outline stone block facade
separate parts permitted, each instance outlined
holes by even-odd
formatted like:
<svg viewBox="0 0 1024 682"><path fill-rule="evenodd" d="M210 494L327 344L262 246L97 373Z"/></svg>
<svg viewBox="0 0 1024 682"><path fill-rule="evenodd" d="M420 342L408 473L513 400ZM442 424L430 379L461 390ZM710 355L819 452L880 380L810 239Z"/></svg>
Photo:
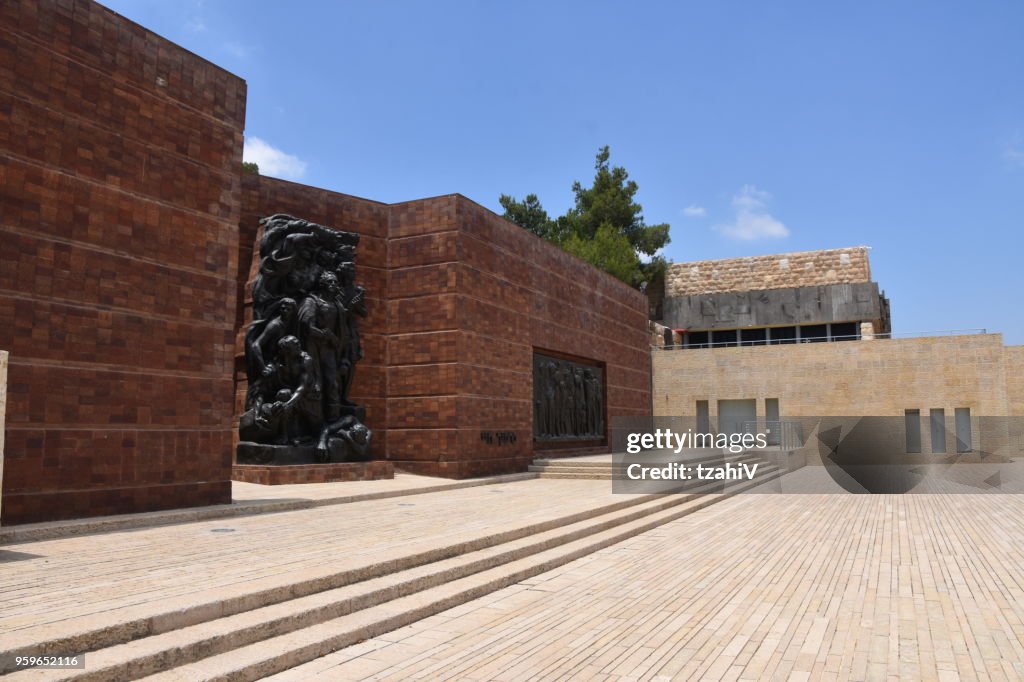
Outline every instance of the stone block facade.
<svg viewBox="0 0 1024 682"><path fill-rule="evenodd" d="M0 188L0 347L11 352L2 499L2 524L17 523L229 502L233 411L232 407L235 316L232 307L236 291L241 159L246 90L244 81L93 2L17 0L0 5Z"/></svg>
<svg viewBox="0 0 1024 682"><path fill-rule="evenodd" d="M299 465L294 466L284 465L234 465L233 473L234 480L262 485L285 485L380 480L394 478L394 466L389 462L383 461Z"/></svg>
<svg viewBox="0 0 1024 682"><path fill-rule="evenodd" d="M1024 440L1020 431L1024 408L1024 346L1004 347L1001 333L897 339L878 339L849 342L684 350L662 350L652 353L653 415L696 417L698 401L706 401L712 421L718 414L718 400L756 400L758 418L767 415L765 400L777 399L781 419L828 416L903 416L906 410L918 409L923 417L936 408L944 409L949 420L958 408L969 408L973 417L1015 417L998 423L1000 429L1008 425L1011 433L997 436L998 447L1009 445L1009 452L1024 454Z"/></svg>
<svg viewBox="0 0 1024 682"><path fill-rule="evenodd" d="M245 387L242 347L260 218L279 211L359 234L358 281L366 288L369 316L361 326L365 355L358 367L350 398L365 406L376 460L417 472L454 478L524 470L532 457L532 354L535 350L592 360L604 368L606 416L648 413L650 399L646 297L457 194L391 205L242 172L246 82L90 0L15 0L0 6L0 347L10 352L0 523L13 524L230 502L233 455Z"/></svg>
<svg viewBox="0 0 1024 682"><path fill-rule="evenodd" d="M260 216L284 211L334 228L362 234L357 253L357 280L366 288L370 316L362 327L366 356L357 370L352 399L367 406L367 424L374 432L371 455L414 473L459 478L524 470L533 457L532 355L535 349L596 361L605 368L607 415L640 415L649 413L649 363L646 300L642 294L457 194L389 205L265 177L248 176L243 182L243 215L239 259L250 264L247 276L239 281L240 300L236 354L236 411L240 411L246 388L242 360L244 327L250 319L248 294L259 264L253 254ZM497 431L505 437L486 439Z"/></svg>
<svg viewBox="0 0 1024 682"><path fill-rule="evenodd" d="M3 475L4 453L5 417L6 413L7 391L8 352L0 350L0 490L2 490ZM0 494L0 514L2 514L2 494Z"/></svg>
<svg viewBox="0 0 1024 682"><path fill-rule="evenodd" d="M868 257L868 247L854 247L738 258L670 264L666 274L665 297L805 287L838 284L864 283L872 281Z"/></svg>
<svg viewBox="0 0 1024 682"><path fill-rule="evenodd" d="M1006 377L1008 408L1008 414L1022 419L1011 422L1011 440L1019 445L1019 450L1024 451L1024 346L1009 346L1005 348L1004 360Z"/></svg>
<svg viewBox="0 0 1024 682"><path fill-rule="evenodd" d="M970 407L973 414L991 416L1024 415L1020 375L1012 373L1020 364L1023 346L1003 347L1001 333L781 346L761 346L654 352L653 357L653 406L655 415L694 416L696 400L707 400L713 416L718 400L755 398L761 403L768 398L778 398L782 415L801 416L900 416L907 409L916 409Z"/></svg>

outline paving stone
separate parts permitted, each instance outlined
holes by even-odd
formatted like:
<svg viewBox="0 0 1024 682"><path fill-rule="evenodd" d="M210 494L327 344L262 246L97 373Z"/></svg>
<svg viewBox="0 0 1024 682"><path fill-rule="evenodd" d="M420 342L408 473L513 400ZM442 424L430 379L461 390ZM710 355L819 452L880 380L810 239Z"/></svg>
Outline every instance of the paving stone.
<svg viewBox="0 0 1024 682"><path fill-rule="evenodd" d="M1017 495L903 495L790 494L786 495L740 495L533 578L402 629L403 659L373 673L375 679L479 679L540 679L841 679L1019 679L1024 662L1024 497ZM343 649L316 661L316 668L299 666L279 679L355 680L368 659ZM379 644L378 637L359 646Z"/></svg>

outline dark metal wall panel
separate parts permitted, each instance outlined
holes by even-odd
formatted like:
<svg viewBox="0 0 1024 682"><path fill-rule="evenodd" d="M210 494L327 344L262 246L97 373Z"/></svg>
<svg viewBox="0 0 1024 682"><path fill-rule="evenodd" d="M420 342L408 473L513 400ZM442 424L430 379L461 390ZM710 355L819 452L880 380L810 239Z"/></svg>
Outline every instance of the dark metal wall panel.
<svg viewBox="0 0 1024 682"><path fill-rule="evenodd" d="M882 312L888 308L875 282L767 290L669 297L665 299L665 324L671 328L692 330L717 329L837 322L878 320L886 317Z"/></svg>

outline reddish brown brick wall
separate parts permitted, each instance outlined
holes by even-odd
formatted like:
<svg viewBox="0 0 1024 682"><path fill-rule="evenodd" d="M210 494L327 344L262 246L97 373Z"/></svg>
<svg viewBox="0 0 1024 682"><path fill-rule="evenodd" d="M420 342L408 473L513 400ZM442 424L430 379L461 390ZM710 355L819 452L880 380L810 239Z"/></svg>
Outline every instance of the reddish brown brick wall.
<svg viewBox="0 0 1024 682"><path fill-rule="evenodd" d="M388 249L389 331L389 355L387 372L389 399L389 442L388 457L403 469L417 473L458 477L458 373L464 349L458 325L458 231L455 196L393 204L390 214Z"/></svg>
<svg viewBox="0 0 1024 682"><path fill-rule="evenodd" d="M295 465L235 465L233 472L234 480L262 485L285 485L394 479L394 469L392 463L385 461Z"/></svg>
<svg viewBox="0 0 1024 682"><path fill-rule="evenodd" d="M650 358L648 348L646 298L639 292L461 196L456 196L456 219L459 229L458 325L460 330L458 389L458 477L523 470L535 453L532 438L532 353L536 349L593 360L604 363L608 417L650 414ZM515 444L484 443L480 438L480 431L515 431Z"/></svg>
<svg viewBox="0 0 1024 682"><path fill-rule="evenodd" d="M649 397L643 296L458 195L389 205L241 172L245 82L89 0L19 0L0 4L0 348L10 352L1 522L8 524L229 502L232 452L244 383L240 353L259 217L281 211L362 235L357 265L371 314L363 325L364 354L351 397L367 407L367 423L375 432L372 455L420 473L454 477L523 470L532 455L531 357L534 347L605 362L609 415L645 413ZM515 444L481 441L481 431L514 431Z"/></svg>
<svg viewBox="0 0 1024 682"><path fill-rule="evenodd" d="M368 406L367 423L374 432L374 457L388 459L407 471L456 478L525 470L534 453L532 437L532 356L534 348L599 361L606 369L608 416L649 414L650 399L646 301L643 295L457 194L390 205L253 175L244 180L242 242L240 259L251 263L244 291L247 296L257 265L252 250L259 216L283 212L362 235L357 261L359 281L367 288L371 315L364 326L368 352L359 372L353 398ZM240 412L245 387L242 366L242 326L236 341L239 383L236 408ZM515 432L515 443L484 442L480 432ZM244 307L239 325L249 321Z"/></svg>
<svg viewBox="0 0 1024 682"><path fill-rule="evenodd" d="M0 4L0 348L11 351L1 520L5 524L229 502L232 432L232 366L245 82L93 2L20 0Z"/></svg>

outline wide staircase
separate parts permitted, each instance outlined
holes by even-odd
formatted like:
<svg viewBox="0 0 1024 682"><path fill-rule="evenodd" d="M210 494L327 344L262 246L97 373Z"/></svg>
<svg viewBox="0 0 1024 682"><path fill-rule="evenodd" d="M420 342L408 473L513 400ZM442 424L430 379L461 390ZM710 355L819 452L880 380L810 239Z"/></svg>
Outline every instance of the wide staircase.
<svg viewBox="0 0 1024 682"><path fill-rule="evenodd" d="M614 495L584 511L484 532L449 544L424 542L423 547L394 556L380 555L373 564L346 570L312 570L267 578L187 603L155 603L130 611L62 626L41 641L19 642L7 637L5 664L17 655L55 655L85 652L85 669L9 671L8 679L113 681L118 680L255 680L280 673L293 676L300 671L286 672L326 654L388 632L537 575L681 517L780 476L779 469L765 464L753 480L714 486L697 484L682 493ZM536 464L542 477L611 478L610 456L607 461L542 460ZM595 487L578 485L561 493L557 486L539 480L494 486L499 493L508 486L552 486L552 494L577 494ZM750 460L749 456L736 456L732 461Z"/></svg>

